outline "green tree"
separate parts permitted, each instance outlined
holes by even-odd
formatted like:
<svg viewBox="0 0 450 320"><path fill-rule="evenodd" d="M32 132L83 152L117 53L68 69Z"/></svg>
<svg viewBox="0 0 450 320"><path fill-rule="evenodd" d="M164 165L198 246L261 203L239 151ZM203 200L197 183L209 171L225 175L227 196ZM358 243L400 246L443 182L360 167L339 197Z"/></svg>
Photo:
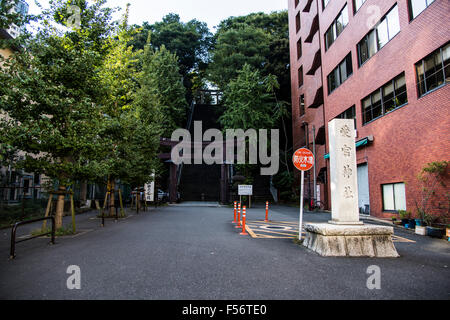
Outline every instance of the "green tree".
<svg viewBox="0 0 450 320"><path fill-rule="evenodd" d="M136 35L131 43L137 49L143 49L146 43L149 34L151 34L151 45L154 50L160 49L164 46L167 50L173 53L178 57L180 72L183 77L183 83L187 89L186 96L189 101L192 97L192 82L195 75L204 71L209 60L209 52L212 36L206 24L195 19L185 23L180 21L179 15L172 13L165 16L162 21L151 24L144 22L142 26L142 32Z"/></svg>
<svg viewBox="0 0 450 320"><path fill-rule="evenodd" d="M108 46L110 49L101 70L101 84L106 90L103 103L103 108L107 127L102 136L110 147L104 158L107 168L108 186L113 190L117 179L134 187L141 187L151 179L152 173L158 174L160 166L158 156L161 132L164 125L169 125L168 119L176 119L172 115L177 115L179 104L178 100L173 97L173 89L178 87L171 82L178 82L181 89L177 94L184 100L184 93L177 67L176 57L164 50L155 54L147 45L144 51L135 51L129 44L136 31L134 27L128 27L128 7L124 18L114 35L110 38ZM114 197L110 197L110 214L114 214ZM165 118L162 112L167 112Z"/></svg>
<svg viewBox="0 0 450 320"><path fill-rule="evenodd" d="M208 74L209 79L219 86L223 91L228 83L237 77L239 71L247 64L258 70L262 70L267 61L266 57L269 53L270 37L261 29L245 25L223 31L218 30L217 41L212 52L212 61L209 67Z"/></svg>
<svg viewBox="0 0 450 320"><path fill-rule="evenodd" d="M54 28L54 23L63 23L63 19L57 14L67 8L69 1L53 1L40 19L42 27L34 37L28 40L27 49L15 53L5 63L0 72L0 111L8 116L0 120L1 141L7 141L14 147L26 153L25 159L16 165L30 172L39 172L59 182L59 191L64 192L75 180L90 179L105 171L104 165L99 158L104 147L104 142L98 137L104 128L104 117L99 104L103 93L98 84L100 79L98 72L103 60L102 52L99 48L104 48L104 40L109 33L111 26L110 10L101 8L104 1L98 1L91 6L85 1L74 1L83 6L85 14L81 28L74 30ZM59 195L56 211L56 227L61 228L64 203L64 195Z"/></svg>
<svg viewBox="0 0 450 320"><path fill-rule="evenodd" d="M126 11L121 22L113 33L107 38L106 45L108 51L105 57L99 73L100 81L100 86L104 92L102 99L102 112L104 116L105 126L105 130L101 133L101 137L105 142L105 148L103 157L103 161L107 169L106 175L108 188L114 191L117 180L127 180L128 176L127 165L129 161L127 150L130 137L126 136L131 133L128 127L132 104L133 95L137 88L136 76L139 52L133 51L132 47L128 45L136 31L136 30L128 25L129 5L127 5ZM110 205L110 214L114 216L114 196L109 197ZM105 177L100 175L97 180L102 181Z"/></svg>
<svg viewBox="0 0 450 320"><path fill-rule="evenodd" d="M279 128L282 133L280 145L284 147L280 151L280 161L282 165L279 172L274 178L274 182L281 191L282 195L288 196L293 193L292 185L293 179L291 158L292 154L292 133L290 104L291 90L289 63L289 40L288 17L287 11L268 13L253 13L245 16L228 18L221 22L215 37L215 46L211 52L212 60L209 66L208 73L209 79L217 84L221 89L225 89L228 83L237 77L237 72L246 63L250 64L254 69L259 70L262 76L272 75L276 77L279 86L273 88L274 108L273 113L276 120L274 127Z"/></svg>
<svg viewBox="0 0 450 320"><path fill-rule="evenodd" d="M276 77L272 75L266 76L262 76L260 70L253 70L250 65L245 64L242 70L238 71L238 76L228 84L224 92L224 100L225 110L219 120L224 130L231 129L241 129L245 130L252 129L269 129L274 128L277 122L277 113L274 89L278 87ZM257 168L255 165L239 165L237 170L242 170L249 183L252 181L252 171ZM256 143L251 141L248 143Z"/></svg>
<svg viewBox="0 0 450 320"><path fill-rule="evenodd" d="M245 130L250 129L268 129L273 128L276 122L274 115L276 103L273 91L279 86L275 76L271 75L263 77L259 70L254 70L249 64L245 64L243 68L237 72L238 74L237 78L230 81L224 92L224 97L225 111L219 120L224 129L231 129L240 128Z"/></svg>
<svg viewBox="0 0 450 320"><path fill-rule="evenodd" d="M254 67L262 71L264 75L272 74L276 76L280 85L276 92L280 100L286 101L290 101L289 42L288 15L287 11L282 11L269 14L263 13L254 13L244 16L227 18L219 24L217 32L214 39L216 45L212 52L212 61L211 70L214 81L223 78L221 82L225 83L236 76L233 70L229 70L222 77L220 74L221 70L231 69L234 65L230 65L230 61L238 65L237 70L240 70L245 63L249 63ZM266 39L261 43L256 41L261 41L256 33L254 36L256 38L252 41L251 34L256 29L266 35ZM224 36L228 33L235 35L233 36ZM253 57L253 62L248 58ZM236 37L241 38L236 41ZM243 45L239 45L242 41Z"/></svg>
<svg viewBox="0 0 450 320"><path fill-rule="evenodd" d="M178 60L175 54L168 51L164 45L159 49L153 50L148 46L142 57L142 73L140 99L139 105L142 113L149 112L150 115L154 114L155 110L162 113L164 116L160 118L161 124L164 129L163 133L165 137L170 137L173 131L177 128L184 127L186 119L186 109L187 103L185 97L185 89L182 82L182 78L179 72ZM149 102L143 101L144 95ZM145 113L141 116L145 117Z"/></svg>

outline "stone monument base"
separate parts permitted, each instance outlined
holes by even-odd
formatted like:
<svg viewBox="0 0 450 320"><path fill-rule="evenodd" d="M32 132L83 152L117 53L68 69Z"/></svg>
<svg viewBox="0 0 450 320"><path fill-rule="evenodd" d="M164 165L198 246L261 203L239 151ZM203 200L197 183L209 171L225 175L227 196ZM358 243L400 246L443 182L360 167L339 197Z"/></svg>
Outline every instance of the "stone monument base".
<svg viewBox="0 0 450 320"><path fill-rule="evenodd" d="M365 224L361 221L353 222L341 222L333 220L331 220L327 223L337 225L363 225Z"/></svg>
<svg viewBox="0 0 450 320"><path fill-rule="evenodd" d="M366 225L341 225L322 223L305 224L306 236L303 245L322 256L331 257L378 257L382 258L393 257L400 257L392 241L392 236L394 232L393 227Z"/></svg>

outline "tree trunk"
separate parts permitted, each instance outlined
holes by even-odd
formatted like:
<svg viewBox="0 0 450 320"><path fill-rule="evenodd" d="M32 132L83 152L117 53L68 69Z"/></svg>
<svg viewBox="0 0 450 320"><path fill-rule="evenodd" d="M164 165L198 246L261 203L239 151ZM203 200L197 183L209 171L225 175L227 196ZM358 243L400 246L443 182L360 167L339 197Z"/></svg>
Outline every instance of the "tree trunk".
<svg viewBox="0 0 450 320"><path fill-rule="evenodd" d="M64 206L65 194L58 194L56 209L55 218L55 223L56 229L60 229L62 226L62 222L64 211ZM64 192L66 191L66 187L64 186L59 186L58 192Z"/></svg>
<svg viewBox="0 0 450 320"><path fill-rule="evenodd" d="M86 203L87 197L87 183L88 182L85 181L81 182L80 200L83 205Z"/></svg>

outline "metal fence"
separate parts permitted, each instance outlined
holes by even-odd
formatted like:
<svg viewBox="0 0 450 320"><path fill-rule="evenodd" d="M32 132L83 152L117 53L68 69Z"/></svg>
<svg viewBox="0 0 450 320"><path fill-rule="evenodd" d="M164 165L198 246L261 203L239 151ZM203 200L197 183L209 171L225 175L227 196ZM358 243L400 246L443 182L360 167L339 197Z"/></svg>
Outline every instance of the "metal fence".
<svg viewBox="0 0 450 320"><path fill-rule="evenodd" d="M39 218L44 216L48 204L49 194L49 190L42 186L29 186L22 182L5 186L0 186L0 227L6 227L12 225L17 222L33 218ZM92 209L98 209L97 205L103 206L106 193L106 186L94 184L87 184L83 186L79 183L68 189L74 193L74 201L76 209L83 208L83 210ZM131 188L125 185L118 185L122 192L123 202L126 205L131 203ZM64 208L64 212L70 213L70 197L66 196ZM57 196L53 196L50 214L54 214L56 207Z"/></svg>

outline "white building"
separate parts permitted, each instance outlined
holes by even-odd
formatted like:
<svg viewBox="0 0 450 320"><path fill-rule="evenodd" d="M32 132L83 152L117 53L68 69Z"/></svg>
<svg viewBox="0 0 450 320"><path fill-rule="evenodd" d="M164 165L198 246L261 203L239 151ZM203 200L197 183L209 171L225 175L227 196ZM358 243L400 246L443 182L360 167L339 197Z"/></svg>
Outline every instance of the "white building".
<svg viewBox="0 0 450 320"><path fill-rule="evenodd" d="M24 16L28 14L29 8L29 6L26 1L23 0L19 0L18 4L12 9L16 13L18 13ZM11 37L15 38L19 35L21 30L20 29L17 25L13 24L6 30ZM0 5L3 1L5 0L0 0Z"/></svg>

